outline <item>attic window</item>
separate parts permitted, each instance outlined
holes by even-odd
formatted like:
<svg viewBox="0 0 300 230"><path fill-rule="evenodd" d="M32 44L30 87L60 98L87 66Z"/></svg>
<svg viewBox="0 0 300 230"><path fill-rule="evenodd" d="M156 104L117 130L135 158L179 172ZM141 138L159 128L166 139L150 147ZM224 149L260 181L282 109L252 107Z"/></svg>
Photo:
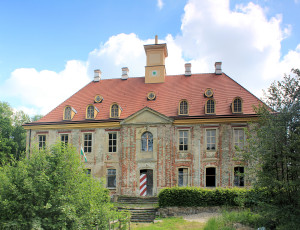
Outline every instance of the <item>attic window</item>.
<svg viewBox="0 0 300 230"><path fill-rule="evenodd" d="M96 95L94 100L96 104L97 103L101 103L103 101L103 97L100 95Z"/></svg>
<svg viewBox="0 0 300 230"><path fill-rule="evenodd" d="M188 102L185 100L181 100L179 106L179 115L188 115L188 108L189 110L188 106Z"/></svg>
<svg viewBox="0 0 300 230"><path fill-rule="evenodd" d="M86 119L94 119L99 111L95 106L91 105L90 104L87 108L86 113Z"/></svg>
<svg viewBox="0 0 300 230"><path fill-rule="evenodd" d="M242 113L242 102L241 98L235 98L232 104L232 113Z"/></svg>
<svg viewBox="0 0 300 230"><path fill-rule="evenodd" d="M120 109L118 104L115 103L111 105L110 117L113 118L118 118L119 116Z"/></svg>
<svg viewBox="0 0 300 230"><path fill-rule="evenodd" d="M63 119L64 120L72 120L74 116L77 112L74 108L68 105L64 108Z"/></svg>
<svg viewBox="0 0 300 230"><path fill-rule="evenodd" d="M205 110L206 114L215 114L215 101L212 99L208 99L206 103Z"/></svg>
<svg viewBox="0 0 300 230"><path fill-rule="evenodd" d="M155 100L156 98L156 96L154 92L149 92L147 96L147 100Z"/></svg>
<svg viewBox="0 0 300 230"><path fill-rule="evenodd" d="M213 93L212 89L208 88L208 90L207 88L204 94L206 98L207 96L208 98L213 97Z"/></svg>
<svg viewBox="0 0 300 230"><path fill-rule="evenodd" d="M71 112L72 110L70 106L66 106L68 107L65 107L64 114L64 120L71 120Z"/></svg>

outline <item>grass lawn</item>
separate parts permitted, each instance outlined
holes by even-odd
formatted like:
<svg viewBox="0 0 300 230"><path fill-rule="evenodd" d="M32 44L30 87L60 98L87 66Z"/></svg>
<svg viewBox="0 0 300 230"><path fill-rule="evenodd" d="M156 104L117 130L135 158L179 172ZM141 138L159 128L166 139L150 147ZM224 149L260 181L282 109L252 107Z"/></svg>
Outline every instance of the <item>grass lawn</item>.
<svg viewBox="0 0 300 230"><path fill-rule="evenodd" d="M135 224L137 223L131 223L131 229L138 230L156 230L160 229L173 230L177 229L182 230L187 230L185 229L194 230L202 230L205 224L204 223L194 222L187 221L180 217L172 217L170 218L165 218L161 220L163 221L156 223L141 223Z"/></svg>

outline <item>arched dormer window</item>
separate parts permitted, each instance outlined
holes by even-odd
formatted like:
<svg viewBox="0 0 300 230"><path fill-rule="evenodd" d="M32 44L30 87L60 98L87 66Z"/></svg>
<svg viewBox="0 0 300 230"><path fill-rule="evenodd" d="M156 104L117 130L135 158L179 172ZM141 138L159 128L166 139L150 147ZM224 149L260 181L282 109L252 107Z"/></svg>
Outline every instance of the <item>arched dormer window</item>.
<svg viewBox="0 0 300 230"><path fill-rule="evenodd" d="M232 103L232 113L242 113L242 99L238 97L234 99Z"/></svg>
<svg viewBox="0 0 300 230"><path fill-rule="evenodd" d="M147 131L148 132L144 132L141 137L141 150L144 151L153 151L153 137L152 133Z"/></svg>
<svg viewBox="0 0 300 230"><path fill-rule="evenodd" d="M212 99L208 99L206 103L205 109L205 113L208 114L215 114L215 101Z"/></svg>
<svg viewBox="0 0 300 230"><path fill-rule="evenodd" d="M119 105L115 103L111 105L110 113L110 117L113 118L119 118L119 110L120 112Z"/></svg>
<svg viewBox="0 0 300 230"><path fill-rule="evenodd" d="M71 120L72 118L72 108L70 106L66 106L64 110L64 120Z"/></svg>
<svg viewBox="0 0 300 230"><path fill-rule="evenodd" d="M89 105L87 108L86 114L86 118L89 119L94 119L95 117L95 107L93 105Z"/></svg>
<svg viewBox="0 0 300 230"><path fill-rule="evenodd" d="M68 105L64 108L63 116L63 120L72 120L75 115L77 112L74 108Z"/></svg>
<svg viewBox="0 0 300 230"><path fill-rule="evenodd" d="M188 109L188 104L187 100L181 100L179 104L179 115L188 115L188 113L189 107Z"/></svg>

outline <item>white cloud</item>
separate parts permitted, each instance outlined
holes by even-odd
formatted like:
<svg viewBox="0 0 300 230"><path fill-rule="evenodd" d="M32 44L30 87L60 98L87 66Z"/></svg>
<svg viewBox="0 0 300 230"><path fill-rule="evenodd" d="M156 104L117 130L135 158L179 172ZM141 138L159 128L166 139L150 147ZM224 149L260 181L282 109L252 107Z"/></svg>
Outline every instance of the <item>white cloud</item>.
<svg viewBox="0 0 300 230"><path fill-rule="evenodd" d="M263 94L260 89L268 87L273 80L281 79L284 73L288 73L293 68L300 68L300 43L294 50L290 50L286 55L281 56L281 42L291 34L291 27L282 27L282 15L277 15L268 20L264 10L259 5L252 3L245 5L236 5L235 10L231 10L229 6L229 0L207 0L203 1L191 0L185 5L185 12L182 18L181 34L176 36L168 35L158 43L167 43L168 49L168 57L166 61L166 70L169 75L184 73L184 62L192 62L192 73L214 72L214 64L217 60L223 62L222 68L224 72L259 97ZM44 114L52 109L85 85L92 79L94 69L101 69L103 78L121 78L121 67L129 67L129 77L137 77L144 76L144 68L146 60L143 44L154 44L154 39L142 40L135 34L119 34L111 37L103 44L89 53L88 58L86 62L74 60L67 62L64 70L58 73L48 70L38 71L34 69L24 68L16 69L11 76L0 89L0 97L4 96L22 100L23 110L31 114L36 112Z"/></svg>
<svg viewBox="0 0 300 230"><path fill-rule="evenodd" d="M164 0L157 0L157 5L160 10L162 9L164 4L163 1Z"/></svg>
<svg viewBox="0 0 300 230"><path fill-rule="evenodd" d="M280 58L281 44L282 40L291 34L291 27L288 26L283 28L281 23L282 19L282 15L277 15L268 20L263 8L251 2L246 5L236 5L234 12L229 8L229 0L208 0L204 1L190 0L186 6L181 28L182 34L175 38L175 43L179 45L183 51L183 55L194 62L207 63L205 64L210 67L209 72L213 71L215 61L223 61L223 71L247 88L253 91L259 87L263 88L269 85L271 81L282 77L284 72L289 72L292 67L291 65L300 61L296 59L292 64L290 59L283 65ZM200 72L206 72L205 65ZM192 66L192 72L196 68ZM294 52L299 54L299 50ZM298 57L294 53L293 57ZM283 57L283 61L287 58Z"/></svg>
<svg viewBox="0 0 300 230"><path fill-rule="evenodd" d="M45 70L39 72L33 68L20 68L13 71L10 77L1 88L0 95L15 98L20 101L22 105L26 105L21 108L31 114L34 112L38 111L38 113L45 114L60 104L64 100L88 83L89 79L86 72L86 64L75 60L67 62L64 70L58 73L53 71ZM34 106L34 110L30 109Z"/></svg>

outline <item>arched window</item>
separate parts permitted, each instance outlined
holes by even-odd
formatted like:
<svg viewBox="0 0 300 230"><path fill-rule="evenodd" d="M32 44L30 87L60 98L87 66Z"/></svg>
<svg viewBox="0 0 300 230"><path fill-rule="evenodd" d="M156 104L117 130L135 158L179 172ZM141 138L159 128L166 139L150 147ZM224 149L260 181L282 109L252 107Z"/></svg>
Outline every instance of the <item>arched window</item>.
<svg viewBox="0 0 300 230"><path fill-rule="evenodd" d="M188 115L188 102L186 100L182 100L181 102L180 100L179 109L179 115Z"/></svg>
<svg viewBox="0 0 300 230"><path fill-rule="evenodd" d="M113 118L118 118L119 116L119 108L118 104L112 104L111 109L110 117Z"/></svg>
<svg viewBox="0 0 300 230"><path fill-rule="evenodd" d="M209 99L208 101L207 99L206 106L205 110L206 114L215 114L215 101L213 99Z"/></svg>
<svg viewBox="0 0 300 230"><path fill-rule="evenodd" d="M141 150L144 151L153 151L153 136L151 132L145 132L142 134L141 141L141 147L142 145Z"/></svg>
<svg viewBox="0 0 300 230"><path fill-rule="evenodd" d="M232 104L232 112L235 113L242 113L242 102L241 98L235 98Z"/></svg>
<svg viewBox="0 0 300 230"><path fill-rule="evenodd" d="M95 110L93 105L89 105L87 109L87 117L86 115L87 119L93 119L94 117L94 110Z"/></svg>
<svg viewBox="0 0 300 230"><path fill-rule="evenodd" d="M64 120L71 120L72 118L72 110L70 106L66 106L64 110Z"/></svg>

